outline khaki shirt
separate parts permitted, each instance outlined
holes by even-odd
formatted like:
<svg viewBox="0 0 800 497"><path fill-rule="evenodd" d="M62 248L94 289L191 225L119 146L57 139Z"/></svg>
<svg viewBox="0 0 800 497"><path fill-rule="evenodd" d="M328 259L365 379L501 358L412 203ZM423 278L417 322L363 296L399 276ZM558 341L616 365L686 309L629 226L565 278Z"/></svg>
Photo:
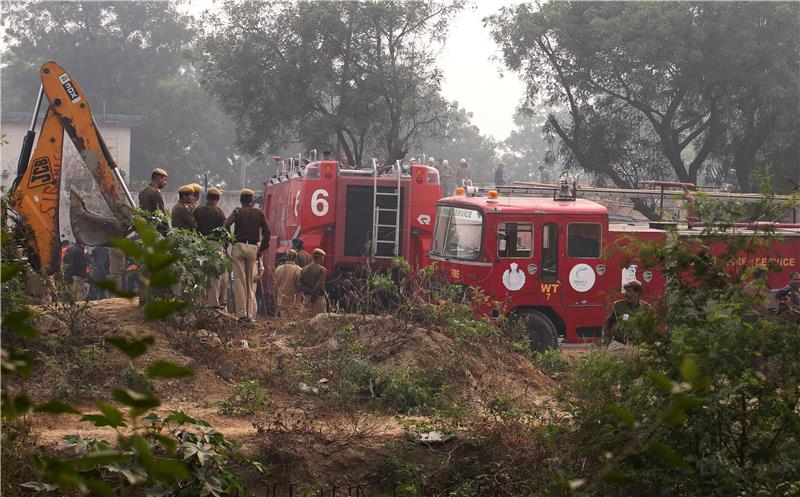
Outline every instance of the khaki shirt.
<svg viewBox="0 0 800 497"><path fill-rule="evenodd" d="M275 269L274 274L274 278L277 296L277 305L281 308L285 309L298 306L302 303L302 293L298 286L298 281L302 268L293 262L287 262Z"/></svg>
<svg viewBox="0 0 800 497"><path fill-rule="evenodd" d="M298 280L298 287L309 299L311 303L315 302L319 297L324 295L325 290L324 287L327 269L314 261L312 263L302 268Z"/></svg>
<svg viewBox="0 0 800 497"><path fill-rule="evenodd" d="M778 307L772 311L776 321L784 323L795 324L800 324L800 307L794 306L790 304L788 307L784 308Z"/></svg>
<svg viewBox="0 0 800 497"><path fill-rule="evenodd" d="M209 236L213 230L224 225L226 219L223 210L217 206L202 205L194 209L193 214L196 221L199 232L204 236L209 237Z"/></svg>
<svg viewBox="0 0 800 497"><path fill-rule="evenodd" d="M263 211L255 207L240 207L235 209L225 221L225 226L229 227L235 225L234 235L235 235L237 242L244 242L254 244L261 242L261 249L265 250L269 244L270 234L270 229Z"/></svg>
<svg viewBox="0 0 800 497"><path fill-rule="evenodd" d="M172 209L171 216L172 227L197 231L197 222L192 214L186 205L179 200Z"/></svg>
<svg viewBox="0 0 800 497"><path fill-rule="evenodd" d="M800 306L800 289L795 289L792 287L790 287L790 297L791 305L796 306Z"/></svg>
<svg viewBox="0 0 800 497"><path fill-rule="evenodd" d="M155 212L157 210L165 211L165 207L163 199L159 190L152 185L147 185L144 189L139 192L139 205L141 209L151 212Z"/></svg>

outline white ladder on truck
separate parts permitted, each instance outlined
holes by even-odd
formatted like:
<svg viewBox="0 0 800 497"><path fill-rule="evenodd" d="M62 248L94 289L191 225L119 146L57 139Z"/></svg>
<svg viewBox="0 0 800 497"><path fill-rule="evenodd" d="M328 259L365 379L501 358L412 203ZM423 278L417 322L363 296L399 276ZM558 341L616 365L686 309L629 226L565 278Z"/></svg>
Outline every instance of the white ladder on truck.
<svg viewBox="0 0 800 497"><path fill-rule="evenodd" d="M401 224L401 163L397 160L394 170L396 177L396 189L392 191L378 192L378 174L376 162L373 162L374 175L373 180L373 227L371 249L371 255L376 258L389 258L399 256ZM388 197L394 199L394 207L380 207L377 200L381 197ZM379 248L387 245L391 246L391 256L379 255Z"/></svg>

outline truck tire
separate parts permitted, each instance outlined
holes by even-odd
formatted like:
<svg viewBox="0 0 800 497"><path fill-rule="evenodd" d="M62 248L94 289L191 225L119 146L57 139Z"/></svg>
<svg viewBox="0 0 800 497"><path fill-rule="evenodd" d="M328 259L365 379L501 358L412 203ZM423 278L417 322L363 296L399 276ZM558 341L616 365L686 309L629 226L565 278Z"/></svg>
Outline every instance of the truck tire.
<svg viewBox="0 0 800 497"><path fill-rule="evenodd" d="M548 317L539 311L527 311L519 317L526 321L526 331L530 341L530 347L533 352L543 352L549 349L558 348L558 340L557 331L554 325Z"/></svg>

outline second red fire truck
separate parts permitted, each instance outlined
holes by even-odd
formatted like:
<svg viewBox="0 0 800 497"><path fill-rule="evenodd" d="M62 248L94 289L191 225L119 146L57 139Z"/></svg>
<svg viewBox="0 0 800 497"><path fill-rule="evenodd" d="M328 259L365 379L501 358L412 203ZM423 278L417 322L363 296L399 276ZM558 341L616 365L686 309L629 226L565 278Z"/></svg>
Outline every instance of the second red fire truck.
<svg viewBox="0 0 800 497"><path fill-rule="evenodd" d="M599 339L608 303L618 298L625 283L636 278L645 285L644 299L653 298L663 293L665 285L664 276L658 269L633 262L618 248L632 241L666 243L668 234L664 229L637 224L615 224L610 222L608 208L596 202L576 197L572 194L555 194L551 197L501 197L492 191L488 197L456 196L441 199L437 207L434 238L430 255L448 282L482 289L491 299L505 303L506 312L525 318L533 347L540 349L556 346L558 335L568 344L592 343ZM769 252L741 261L742 265L763 265L781 269L769 271L769 283L772 289L786 285L790 273L800 270L800 224L783 224L776 229L779 237L769 246ZM678 229L679 236L699 236L700 230ZM741 236L758 236L753 231L743 228L738 231ZM489 311L499 315L499 308Z"/></svg>

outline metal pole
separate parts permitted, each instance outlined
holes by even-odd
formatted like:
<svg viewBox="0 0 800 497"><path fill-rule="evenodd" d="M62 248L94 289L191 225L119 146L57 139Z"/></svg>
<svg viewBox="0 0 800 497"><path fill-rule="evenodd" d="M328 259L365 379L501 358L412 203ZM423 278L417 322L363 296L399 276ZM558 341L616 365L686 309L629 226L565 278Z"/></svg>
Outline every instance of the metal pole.
<svg viewBox="0 0 800 497"><path fill-rule="evenodd" d="M23 141L23 145L18 162L17 175L10 188L10 192L14 192L20 180L24 174L28 166L33 146L33 142L36 134L35 129L36 123L44 95L43 85L40 86L31 123Z"/></svg>

